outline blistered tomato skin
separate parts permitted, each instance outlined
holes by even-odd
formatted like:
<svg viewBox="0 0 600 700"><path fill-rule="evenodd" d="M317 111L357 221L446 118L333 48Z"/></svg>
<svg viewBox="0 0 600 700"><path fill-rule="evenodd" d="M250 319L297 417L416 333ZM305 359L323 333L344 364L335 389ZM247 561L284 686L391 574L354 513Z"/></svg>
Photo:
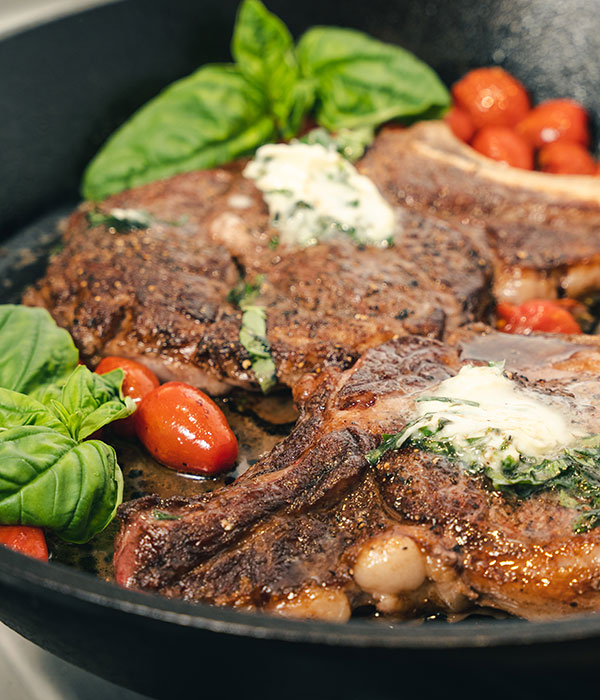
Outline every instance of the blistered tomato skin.
<svg viewBox="0 0 600 700"><path fill-rule="evenodd" d="M458 139L467 143L471 140L475 132L475 127L468 113L464 110L456 106L452 106L448 112L444 117L444 120Z"/></svg>
<svg viewBox="0 0 600 700"><path fill-rule="evenodd" d="M533 149L525 139L508 127L489 126L481 129L477 132L471 144L474 149L488 157L511 166L523 169L532 170L534 165Z"/></svg>
<svg viewBox="0 0 600 700"><path fill-rule="evenodd" d="M538 161L540 169L544 172L556 174L587 175L595 175L597 166L594 160L588 151L581 145L577 143L564 141L559 141L545 145L541 148L538 154Z"/></svg>
<svg viewBox="0 0 600 700"><path fill-rule="evenodd" d="M42 529L38 527L17 525L0 525L0 544L25 555L46 562L48 561L48 552L44 534Z"/></svg>
<svg viewBox="0 0 600 700"><path fill-rule="evenodd" d="M501 303L497 304L498 328L504 332L518 334L528 334L534 331L570 334L578 334L582 332L580 326L569 311L564 308L560 303L549 300L531 300L519 305L515 305L507 303Z"/></svg>
<svg viewBox="0 0 600 700"><path fill-rule="evenodd" d="M573 100L567 99L555 99L541 103L532 109L516 126L517 132L524 136L535 148L539 148L548 143L563 141L571 141L587 147L589 145L590 137L587 112L580 104Z"/></svg>
<svg viewBox="0 0 600 700"><path fill-rule="evenodd" d="M156 460L168 467L182 472L210 475L229 470L235 463L238 452L237 440L221 410L206 394L192 386L179 382L168 382L149 393L141 402L134 416L136 432L140 440Z"/></svg>
<svg viewBox="0 0 600 700"><path fill-rule="evenodd" d="M468 113L474 125L478 129L485 126L513 126L523 119L530 109L530 102L528 94L523 85L515 78L501 68L497 67L474 69L468 73L452 87L452 94L457 105Z"/></svg>
<svg viewBox="0 0 600 700"><path fill-rule="evenodd" d="M159 381L155 374L142 364L130 359L110 356L102 359L95 371L99 374L104 374L116 369L122 369L125 374L122 387L124 395L130 397L138 405L147 394L160 385ZM133 438L135 434L134 414L126 418L113 422L111 426L115 433L125 438Z"/></svg>

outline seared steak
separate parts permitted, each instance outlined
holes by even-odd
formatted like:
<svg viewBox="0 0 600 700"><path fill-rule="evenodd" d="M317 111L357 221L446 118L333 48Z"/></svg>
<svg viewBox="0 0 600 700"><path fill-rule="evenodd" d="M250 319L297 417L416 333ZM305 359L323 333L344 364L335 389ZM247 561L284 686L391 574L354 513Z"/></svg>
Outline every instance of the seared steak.
<svg viewBox="0 0 600 700"><path fill-rule="evenodd" d="M140 210L151 215L150 227L119 232L107 225L91 225L92 207L87 203L69 219L63 250L52 259L45 278L23 298L26 304L46 306L60 325L70 330L86 361L94 365L105 354L140 358L164 379L181 378L216 395L232 386L257 387L246 351L239 341L241 312L226 299L242 275L250 283L262 276L264 280L257 303L267 307L267 331L280 383L293 385L304 372L332 365L349 367L365 349L408 332L436 338L468 321L481 318L490 300L488 291L491 269L487 248L477 232L396 206L397 224L394 246L387 248L359 247L347 238L300 249L269 245L278 231L270 227L268 212L260 192L241 173L239 164L227 168L186 174L116 195L102 203L100 211Z"/></svg>
<svg viewBox="0 0 600 700"><path fill-rule="evenodd" d="M495 256L494 296L501 301L520 302L533 298L555 298L559 292L575 298L597 290L600 284L600 179L587 176L560 176L511 168L482 156L455 138L445 124L438 122L423 122L408 130L384 129L360 164L360 171L376 180L381 191L400 205L438 216L446 220L484 227Z"/></svg>
<svg viewBox="0 0 600 700"><path fill-rule="evenodd" d="M586 433L600 433L599 394L600 340L589 337L510 336L478 328L453 333L453 346L422 337L403 336L366 352L350 370L333 369L306 376L294 389L301 416L293 433L233 484L194 499L148 497L120 506L121 525L115 552L116 578L123 585L168 596L304 617L344 620L359 606L372 605L382 612L409 617L427 611L462 611L484 605L533 619L600 608L600 529L576 535L573 528L581 513L572 504L567 506L556 491L548 489L519 497L493 489L487 476L468 474L457 461L410 446L386 453L377 466L370 466L365 455L379 443L383 433L397 433L414 415L417 395L428 394L467 363L481 364L504 359L510 377L545 402L556 406Z"/></svg>

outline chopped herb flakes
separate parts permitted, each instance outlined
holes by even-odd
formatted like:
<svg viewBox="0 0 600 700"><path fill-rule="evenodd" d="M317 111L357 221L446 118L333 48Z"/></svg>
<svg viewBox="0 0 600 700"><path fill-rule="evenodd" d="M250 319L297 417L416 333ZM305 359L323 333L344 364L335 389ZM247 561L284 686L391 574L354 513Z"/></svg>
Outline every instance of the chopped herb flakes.
<svg viewBox="0 0 600 700"><path fill-rule="evenodd" d="M582 512L574 528L580 532L600 525L600 436L577 433L556 409L539 401L538 395L523 390L502 375L503 363L490 363L489 367L464 367L458 375L443 382L437 390L441 395L421 396L414 401L420 415L394 435L384 434L379 446L365 455L370 464L375 465L389 451L406 446L442 455L461 464L468 473L486 475L495 489L523 497L544 490L557 492L562 504ZM443 390L457 394L456 398L442 395ZM474 401L464 398L464 394L481 399ZM428 413L418 406L427 403Z"/></svg>
<svg viewBox="0 0 600 700"><path fill-rule="evenodd" d="M114 208L106 212L97 209L87 214L87 219L91 226L97 226L102 225L109 229L113 229L119 233L126 233L136 229L147 229L152 223L152 216L146 212L134 209L128 209Z"/></svg>
<svg viewBox="0 0 600 700"><path fill-rule="evenodd" d="M163 521L167 520L170 521L179 520L183 517L179 515L172 514L168 512L155 509L152 513L153 518L156 520Z"/></svg>
<svg viewBox="0 0 600 700"><path fill-rule="evenodd" d="M277 384L276 369L271 353L270 345L266 335L266 312L264 307L253 303L259 293L263 278L258 278L254 284L244 283L238 288L231 291L228 297L229 301L237 305L242 311L242 322L239 335L240 341L249 354L252 369L263 393L266 393Z"/></svg>

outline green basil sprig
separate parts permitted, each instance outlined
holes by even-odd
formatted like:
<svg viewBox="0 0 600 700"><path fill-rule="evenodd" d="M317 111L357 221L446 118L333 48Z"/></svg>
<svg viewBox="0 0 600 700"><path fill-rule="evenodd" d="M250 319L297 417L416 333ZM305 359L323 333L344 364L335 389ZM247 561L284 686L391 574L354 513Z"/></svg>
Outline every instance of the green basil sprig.
<svg viewBox="0 0 600 700"><path fill-rule="evenodd" d="M69 334L58 328L45 309L5 305L0 307L0 523L43 526L70 542L85 542L107 526L122 500L123 480L114 449L100 441L86 439L106 424L129 415L135 410L135 404L122 393L123 371L118 370L100 376L83 366L77 366L77 351Z"/></svg>
<svg viewBox="0 0 600 700"><path fill-rule="evenodd" d="M344 129L372 129L390 119L411 119L440 116L450 103L448 92L434 72L412 54L396 46L383 43L355 30L326 27L311 28L295 46L290 33L281 20L267 10L259 0L244 0L240 6L233 34L232 51L235 64L207 65L169 87L135 113L107 142L89 165L84 176L82 192L87 199L98 200L121 190L191 170L213 167L254 152L258 146L278 138L289 139L297 134L305 116L316 105L316 123L334 132Z"/></svg>

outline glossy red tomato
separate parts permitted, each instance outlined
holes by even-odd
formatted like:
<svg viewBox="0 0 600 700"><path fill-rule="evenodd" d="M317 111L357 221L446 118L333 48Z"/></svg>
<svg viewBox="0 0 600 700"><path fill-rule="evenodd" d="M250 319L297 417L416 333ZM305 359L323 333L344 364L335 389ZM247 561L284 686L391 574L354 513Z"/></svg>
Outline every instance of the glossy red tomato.
<svg viewBox="0 0 600 700"><path fill-rule="evenodd" d="M0 544L28 556L44 561L48 561L48 552L44 534L42 529L38 527L17 525L13 526L5 525L0 525Z"/></svg>
<svg viewBox="0 0 600 700"><path fill-rule="evenodd" d="M168 382L152 391L143 398L134 416L137 435L148 450L159 462L171 468L190 473L213 474L230 469L234 465L238 452L237 440L220 408L203 392L189 385L179 382Z"/></svg>
<svg viewBox="0 0 600 700"><path fill-rule="evenodd" d="M590 137L588 122L588 117L585 109L576 101L568 99L554 99L541 103L532 109L516 126L517 132L524 136L534 147L539 148L545 144L558 141L569 141L579 143L584 146L589 145Z"/></svg>
<svg viewBox="0 0 600 700"><path fill-rule="evenodd" d="M525 139L508 127L498 126L487 126L478 131L471 144L474 149L486 156L514 167L532 170L534 164L533 149Z"/></svg>
<svg viewBox="0 0 600 700"><path fill-rule="evenodd" d="M104 374L116 369L122 369L125 374L122 387L124 395L132 398L135 403L139 404L143 397L160 385L159 381L155 374L142 364L130 359L111 356L102 359L95 371L99 374ZM135 436L134 414L124 419L114 422L110 427L119 435L130 438Z"/></svg>
<svg viewBox="0 0 600 700"><path fill-rule="evenodd" d="M475 132L475 127L468 113L464 110L456 106L452 106L448 112L444 117L444 120L448 125L456 137L463 141L468 143L472 138Z"/></svg>
<svg viewBox="0 0 600 700"><path fill-rule="evenodd" d="M546 145L541 148L538 154L538 160L540 169L544 172L557 174L590 175L595 175L597 166L593 158L586 148L577 143L564 141L558 141Z"/></svg>
<svg viewBox="0 0 600 700"><path fill-rule="evenodd" d="M528 94L523 85L515 78L503 69L499 67L478 68L469 72L451 88L456 104L467 112L476 128L492 125L497 126L513 126L523 119L530 109L530 102Z"/></svg>
<svg viewBox="0 0 600 700"><path fill-rule="evenodd" d="M572 334L582 333L580 326L569 311L559 302L548 300L531 300L519 305L515 305L507 303L497 303L497 315L499 319L498 328L504 332L519 334L528 334L533 331Z"/></svg>

